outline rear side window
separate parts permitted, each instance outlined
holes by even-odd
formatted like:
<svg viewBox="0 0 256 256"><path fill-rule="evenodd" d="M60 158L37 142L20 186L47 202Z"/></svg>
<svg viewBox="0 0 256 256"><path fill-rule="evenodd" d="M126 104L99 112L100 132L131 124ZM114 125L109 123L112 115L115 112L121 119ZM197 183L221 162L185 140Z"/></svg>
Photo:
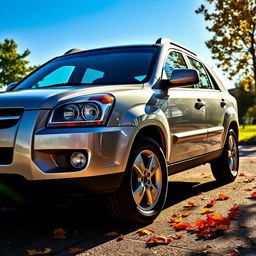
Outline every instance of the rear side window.
<svg viewBox="0 0 256 256"><path fill-rule="evenodd" d="M197 70L199 74L199 82L198 87L201 89L213 89L209 78L207 74L207 72L203 65L198 61L192 58L188 57L189 60L192 67L193 68Z"/></svg>
<svg viewBox="0 0 256 256"><path fill-rule="evenodd" d="M97 70L89 68L86 69L88 70L86 70L81 82L84 83L86 83L90 84L96 81L98 80L96 79L100 79L104 76L104 72Z"/></svg>
<svg viewBox="0 0 256 256"><path fill-rule="evenodd" d="M187 66L186 63L181 53L173 51L172 50L168 56L165 66L165 70L167 78L170 79L172 71L175 69L180 69L185 68L186 70Z"/></svg>

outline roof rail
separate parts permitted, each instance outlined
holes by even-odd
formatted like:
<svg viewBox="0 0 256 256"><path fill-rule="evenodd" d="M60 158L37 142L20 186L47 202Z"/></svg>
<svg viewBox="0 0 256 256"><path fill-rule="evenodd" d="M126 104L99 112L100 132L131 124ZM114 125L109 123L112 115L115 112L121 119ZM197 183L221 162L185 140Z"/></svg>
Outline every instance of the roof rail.
<svg viewBox="0 0 256 256"><path fill-rule="evenodd" d="M169 44L177 46L187 51L196 56L197 56L197 54L187 48L182 45L171 40L167 38L162 37L162 38L157 39L156 44Z"/></svg>
<svg viewBox="0 0 256 256"><path fill-rule="evenodd" d="M72 48L74 49L71 49L64 53L64 55L70 54L76 52L86 50L84 49Z"/></svg>

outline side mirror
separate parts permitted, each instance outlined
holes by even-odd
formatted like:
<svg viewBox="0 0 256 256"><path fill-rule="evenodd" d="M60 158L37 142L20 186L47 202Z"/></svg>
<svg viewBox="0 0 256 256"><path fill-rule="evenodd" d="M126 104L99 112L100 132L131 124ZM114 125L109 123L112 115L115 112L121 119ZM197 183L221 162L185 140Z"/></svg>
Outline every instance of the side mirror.
<svg viewBox="0 0 256 256"><path fill-rule="evenodd" d="M12 91L12 89L16 86L17 82L12 82L14 83L9 83L11 84L7 85L6 92L8 91Z"/></svg>
<svg viewBox="0 0 256 256"><path fill-rule="evenodd" d="M185 86L191 85L199 83L199 80L198 71L194 69L174 69L171 74L171 75L170 79L166 80L168 81L164 80L163 81L162 89L167 89L176 87Z"/></svg>

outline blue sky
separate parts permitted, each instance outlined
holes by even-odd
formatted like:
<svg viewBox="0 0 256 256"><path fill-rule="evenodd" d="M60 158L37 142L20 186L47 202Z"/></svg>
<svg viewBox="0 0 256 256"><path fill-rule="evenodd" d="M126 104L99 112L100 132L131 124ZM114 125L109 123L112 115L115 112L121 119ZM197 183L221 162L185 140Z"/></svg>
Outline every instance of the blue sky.
<svg viewBox="0 0 256 256"><path fill-rule="evenodd" d="M158 37L167 37L184 45L193 50L206 60L214 65L211 55L204 42L212 36L205 29L206 24L202 15L197 15L194 11L205 0L102 0L75 0L71 1L63 0L27 0L23 1L17 0L0 0L0 9L2 10L0 18L0 42L7 38L12 38L18 43L20 52L28 48L32 52L28 59L33 64L41 64L50 59L72 48L83 48L88 49L114 45L122 45L142 43L154 43ZM227 87L233 87L234 81L228 81L223 76L221 71L219 71Z"/></svg>

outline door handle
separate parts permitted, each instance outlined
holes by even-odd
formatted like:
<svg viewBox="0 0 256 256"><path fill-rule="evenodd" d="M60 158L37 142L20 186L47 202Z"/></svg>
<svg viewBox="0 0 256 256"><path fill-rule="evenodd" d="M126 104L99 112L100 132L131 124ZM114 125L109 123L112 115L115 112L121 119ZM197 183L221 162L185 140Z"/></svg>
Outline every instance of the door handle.
<svg viewBox="0 0 256 256"><path fill-rule="evenodd" d="M227 100L226 102L223 98L220 103L220 105L222 108L226 107L227 103Z"/></svg>
<svg viewBox="0 0 256 256"><path fill-rule="evenodd" d="M199 110L203 107L205 106L205 102L202 100L200 99L199 98L195 104L195 108L198 110Z"/></svg>

